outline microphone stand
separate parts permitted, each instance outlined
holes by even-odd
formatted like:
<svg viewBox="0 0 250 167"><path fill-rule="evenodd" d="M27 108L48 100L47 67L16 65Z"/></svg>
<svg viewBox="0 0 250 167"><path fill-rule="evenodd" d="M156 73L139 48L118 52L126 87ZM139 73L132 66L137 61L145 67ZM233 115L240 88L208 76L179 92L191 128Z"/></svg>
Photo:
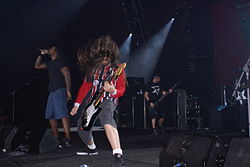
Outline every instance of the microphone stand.
<svg viewBox="0 0 250 167"><path fill-rule="evenodd" d="M244 69L246 73L247 85L247 98L248 112L248 129L249 139L250 137L250 96L249 81L249 71L248 64L246 69Z"/></svg>
<svg viewBox="0 0 250 167"><path fill-rule="evenodd" d="M18 91L22 89L26 86L28 86L31 82L37 78L39 77L37 76L32 77L30 80L29 80L24 83L15 89L11 91L12 99L12 122L14 126L15 124L15 96Z"/></svg>
<svg viewBox="0 0 250 167"><path fill-rule="evenodd" d="M249 82L250 84L249 79L249 68L250 56L249 57L245 65L244 65L242 73L237 83L236 82L236 86L232 95L234 98L236 94L236 92L239 86L241 81L244 74L244 73L246 74L247 86L247 104L248 108L247 106L248 110L248 129L249 139L250 137L250 93Z"/></svg>

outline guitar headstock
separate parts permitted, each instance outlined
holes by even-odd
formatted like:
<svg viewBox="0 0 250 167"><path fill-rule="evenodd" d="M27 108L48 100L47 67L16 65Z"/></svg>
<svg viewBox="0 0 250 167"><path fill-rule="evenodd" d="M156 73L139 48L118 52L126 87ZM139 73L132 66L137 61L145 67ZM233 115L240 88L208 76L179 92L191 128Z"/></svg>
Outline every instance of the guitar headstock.
<svg viewBox="0 0 250 167"><path fill-rule="evenodd" d="M178 82L174 84L174 86L170 89L173 89L177 87L181 82L182 81L178 81Z"/></svg>
<svg viewBox="0 0 250 167"><path fill-rule="evenodd" d="M118 76L121 74L122 70L126 67L126 63L121 63L123 64L120 64L118 68L115 72L115 75Z"/></svg>

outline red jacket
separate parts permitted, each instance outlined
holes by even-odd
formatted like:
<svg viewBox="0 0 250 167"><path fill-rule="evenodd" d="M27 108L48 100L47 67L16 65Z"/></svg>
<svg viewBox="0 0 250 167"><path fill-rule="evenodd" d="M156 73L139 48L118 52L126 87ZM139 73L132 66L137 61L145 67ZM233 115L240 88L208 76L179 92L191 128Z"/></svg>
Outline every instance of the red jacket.
<svg viewBox="0 0 250 167"><path fill-rule="evenodd" d="M118 78L113 82L115 86L116 92L116 94L110 95L111 98L115 98L116 99L124 95L124 93L126 89L125 76L126 78L125 74L124 69L119 77L118 75ZM83 100L86 96L88 92L92 89L93 89L93 82L87 82L86 77L85 78L78 92L78 94L75 102L75 106L79 106L82 102Z"/></svg>

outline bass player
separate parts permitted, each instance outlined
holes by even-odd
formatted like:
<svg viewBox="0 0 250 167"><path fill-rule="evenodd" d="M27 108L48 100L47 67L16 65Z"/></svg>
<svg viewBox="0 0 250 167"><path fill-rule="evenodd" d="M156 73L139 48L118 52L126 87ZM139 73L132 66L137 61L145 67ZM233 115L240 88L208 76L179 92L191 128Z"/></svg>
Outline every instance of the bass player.
<svg viewBox="0 0 250 167"><path fill-rule="evenodd" d="M160 133L165 133L162 127L163 127L164 120L165 114L161 107L157 107L156 104L157 100L168 93L168 92L163 89L160 83L160 79L161 79L159 74L155 74L152 78L152 81L147 84L146 89L144 95L147 102L149 106L149 113L153 130L153 135L157 135ZM172 89L169 89L169 93L172 93ZM156 127L157 122L158 120L158 127Z"/></svg>

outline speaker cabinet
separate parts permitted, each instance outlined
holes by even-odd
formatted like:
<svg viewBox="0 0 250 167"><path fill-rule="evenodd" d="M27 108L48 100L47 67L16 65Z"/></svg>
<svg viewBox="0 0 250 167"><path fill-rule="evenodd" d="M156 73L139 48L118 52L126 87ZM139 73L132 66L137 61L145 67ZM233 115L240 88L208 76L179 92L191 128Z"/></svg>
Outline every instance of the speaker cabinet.
<svg viewBox="0 0 250 167"><path fill-rule="evenodd" d="M44 127L35 127L31 128L21 127L13 138L13 140L11 140L7 141L12 143L11 144L12 150L16 150L20 151L17 149L21 147L20 146L26 147L26 152L37 153L42 153L54 151L57 148L58 144L58 143L56 139L52 134L51 130Z"/></svg>
<svg viewBox="0 0 250 167"><path fill-rule="evenodd" d="M230 143L229 148L226 159L224 167L236 167L240 166L245 167L249 167L250 165L250 159L249 161L250 154L249 149L250 151L250 139L248 138L233 138Z"/></svg>
<svg viewBox="0 0 250 167"><path fill-rule="evenodd" d="M12 142L16 135L19 129L18 127L13 127L13 128L6 138L5 137L4 145L4 149L8 152L12 150L13 149L12 146Z"/></svg>
<svg viewBox="0 0 250 167"><path fill-rule="evenodd" d="M182 135L184 136L176 136L170 137L167 141L165 145L162 149L160 153L160 167L172 167L176 165L178 166L179 165L195 167L201 167L204 159L211 144L212 139L204 137L186 136Z"/></svg>
<svg viewBox="0 0 250 167"><path fill-rule="evenodd" d="M120 99L118 107L118 126L121 127L126 127L138 129L142 129L145 128L145 124L146 118L144 100L144 79L142 78L133 77L129 77L127 78L128 82L128 86L124 96Z"/></svg>
<svg viewBox="0 0 250 167"><path fill-rule="evenodd" d="M176 108L177 116L177 125L179 129L183 129L187 127L187 121L186 104L186 98L187 94L185 90L184 89L180 89L178 90L177 91L177 104Z"/></svg>
<svg viewBox="0 0 250 167"><path fill-rule="evenodd" d="M119 103L117 108L118 110L118 115L116 121L117 119L117 124L119 127L126 128L131 128L133 127L133 123L132 106L132 99L130 95L129 97L126 93L124 97L123 95L123 97L119 99Z"/></svg>
<svg viewBox="0 0 250 167"><path fill-rule="evenodd" d="M58 145L58 141L56 139L52 134L51 130L50 129L46 129L46 130L39 143L39 146L37 146L37 143L35 143L31 146L33 146L33 151L41 153L50 152L56 150Z"/></svg>
<svg viewBox="0 0 250 167"><path fill-rule="evenodd" d="M144 103L144 94L142 93L138 93L138 94L134 96L133 101L133 128L140 129L145 129L146 127L146 115L144 105L145 101Z"/></svg>
<svg viewBox="0 0 250 167"><path fill-rule="evenodd" d="M203 162L203 167L221 167L225 164L225 160L227 153L228 149L228 145L224 144L224 142L218 137L216 136L214 137L209 149L208 148L207 154Z"/></svg>
<svg viewBox="0 0 250 167"><path fill-rule="evenodd" d="M209 126L212 129L231 130L237 130L238 128L238 119L237 121L238 116L237 114L239 113L238 108L234 106L229 106L220 110L217 109L219 108L215 108L211 109L210 113Z"/></svg>
<svg viewBox="0 0 250 167"><path fill-rule="evenodd" d="M13 127L13 125L7 124L3 126L0 131L0 150L5 151L11 151L12 147L11 148L11 143L16 134L18 130L18 128L17 127Z"/></svg>

